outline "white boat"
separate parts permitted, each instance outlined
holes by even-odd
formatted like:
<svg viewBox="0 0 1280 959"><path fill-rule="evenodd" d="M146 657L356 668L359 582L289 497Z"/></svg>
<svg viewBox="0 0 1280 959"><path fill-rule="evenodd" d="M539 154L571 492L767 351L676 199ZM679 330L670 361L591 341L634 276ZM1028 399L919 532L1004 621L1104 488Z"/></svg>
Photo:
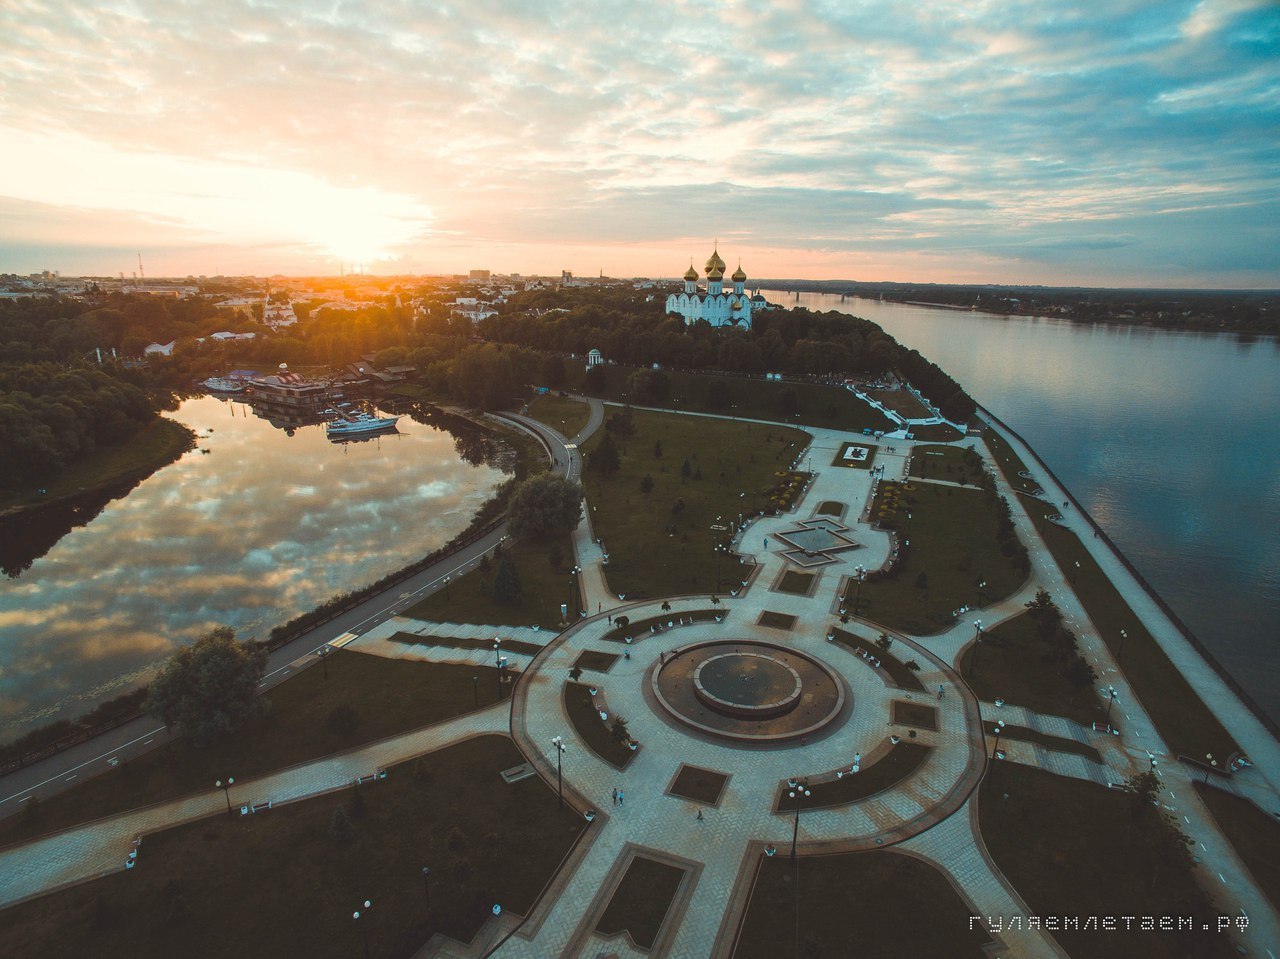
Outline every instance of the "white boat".
<svg viewBox="0 0 1280 959"><path fill-rule="evenodd" d="M394 429L400 417L380 417L365 413L359 413L350 416L329 421L326 425L326 435L330 438L345 438L366 435L377 432Z"/></svg>
<svg viewBox="0 0 1280 959"><path fill-rule="evenodd" d="M221 377L211 377L203 381L203 385L210 390L218 392L231 393L238 393L243 392L245 388L243 384L237 381Z"/></svg>

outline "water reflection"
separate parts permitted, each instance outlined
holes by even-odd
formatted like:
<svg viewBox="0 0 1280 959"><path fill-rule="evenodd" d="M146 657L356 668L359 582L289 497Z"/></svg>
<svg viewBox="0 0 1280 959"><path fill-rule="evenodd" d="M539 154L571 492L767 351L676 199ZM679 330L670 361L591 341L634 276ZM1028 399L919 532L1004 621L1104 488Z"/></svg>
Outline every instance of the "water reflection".
<svg viewBox="0 0 1280 959"><path fill-rule="evenodd" d="M174 647L223 622L245 636L265 636L273 626L333 595L373 580L438 547L462 529L503 478L490 438L451 434L414 417L400 420L399 430L364 443L330 443L321 425L291 426L292 436L255 415L243 404L203 397L184 401L174 417L198 432L199 447L138 485L124 497L82 505L77 512L49 512L6 536L5 571L14 577L0 585L0 738L10 739L38 721L73 716L146 676Z"/></svg>

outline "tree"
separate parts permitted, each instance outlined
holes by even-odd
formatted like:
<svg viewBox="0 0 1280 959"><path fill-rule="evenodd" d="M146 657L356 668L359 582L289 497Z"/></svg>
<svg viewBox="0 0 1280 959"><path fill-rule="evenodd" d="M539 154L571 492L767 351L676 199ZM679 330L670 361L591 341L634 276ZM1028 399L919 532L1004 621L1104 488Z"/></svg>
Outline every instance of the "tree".
<svg viewBox="0 0 1280 959"><path fill-rule="evenodd" d="M881 633L875 642L876 645L882 652L887 654L892 644L892 639L885 633Z"/></svg>
<svg viewBox="0 0 1280 959"><path fill-rule="evenodd" d="M640 369L631 374L627 381L628 391L635 402L642 405L650 405L660 403L667 398L669 390L669 377L661 371L649 369Z"/></svg>
<svg viewBox="0 0 1280 959"><path fill-rule="evenodd" d="M524 540L548 539L571 532L578 525L583 495L582 487L578 483L550 473L543 473L526 480L517 487L508 505L507 516L512 535Z"/></svg>
<svg viewBox="0 0 1280 959"><path fill-rule="evenodd" d="M688 458L686 457L683 462L681 469L682 476L686 481L692 474L692 467Z"/></svg>
<svg viewBox="0 0 1280 959"><path fill-rule="evenodd" d="M731 401L731 392L727 383L722 379L714 379L707 387L707 402L709 407L714 410L721 410L727 408Z"/></svg>
<svg viewBox="0 0 1280 959"><path fill-rule="evenodd" d="M611 433L606 432L597 446L588 454L587 461L588 467L606 478L612 477L620 469L620 455L616 444Z"/></svg>
<svg viewBox="0 0 1280 959"><path fill-rule="evenodd" d="M630 741L630 737L627 720L619 716L615 716L611 726L611 733L614 739L625 744Z"/></svg>
<svg viewBox="0 0 1280 959"><path fill-rule="evenodd" d="M663 447L660 439L654 442L653 452L654 458L662 458L663 454Z"/></svg>
<svg viewBox="0 0 1280 959"><path fill-rule="evenodd" d="M494 580L494 596L498 601L509 605L518 602L522 594L522 587L517 570L514 565L506 556L500 560Z"/></svg>
<svg viewBox="0 0 1280 959"><path fill-rule="evenodd" d="M146 710L166 724L177 727L197 746L204 746L233 731L265 710L266 705L256 692L267 662L267 650L258 646L249 647L236 641L234 631L223 625L204 635L192 646L177 650L150 686Z"/></svg>
<svg viewBox="0 0 1280 959"><path fill-rule="evenodd" d="M569 675L572 681L576 682L581 678L583 671L581 667L575 665L570 671Z"/></svg>
<svg viewBox="0 0 1280 959"><path fill-rule="evenodd" d="M654 485L654 481L651 475L647 474L642 478L640 485L640 491L646 495L651 491Z"/></svg>
<svg viewBox="0 0 1280 959"><path fill-rule="evenodd" d="M354 828L351 819L346 810L345 806L339 805L334 809L329 828L331 838L340 843L348 841L354 836Z"/></svg>

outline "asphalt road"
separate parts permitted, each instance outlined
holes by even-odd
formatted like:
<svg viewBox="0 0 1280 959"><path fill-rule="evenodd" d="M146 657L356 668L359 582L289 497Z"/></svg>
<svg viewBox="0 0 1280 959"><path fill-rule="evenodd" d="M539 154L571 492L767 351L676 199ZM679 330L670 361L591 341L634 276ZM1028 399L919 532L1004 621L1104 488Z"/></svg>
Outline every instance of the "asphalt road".
<svg viewBox="0 0 1280 959"><path fill-rule="evenodd" d="M329 643L350 634L358 636L442 588L444 576L456 577L470 570L507 535L505 523L484 538L447 557L410 578L372 596L349 611L306 632L270 655L262 684L263 692L294 674L319 662L318 651ZM0 818L21 811L22 804L35 796L47 798L171 740L173 734L155 720L145 716L43 760L0 777ZM500 417L540 436L552 452L552 469L575 480L580 476L581 458L559 433L526 416L505 413ZM226 773L210 770L211 779ZM600 416L593 404L593 418Z"/></svg>

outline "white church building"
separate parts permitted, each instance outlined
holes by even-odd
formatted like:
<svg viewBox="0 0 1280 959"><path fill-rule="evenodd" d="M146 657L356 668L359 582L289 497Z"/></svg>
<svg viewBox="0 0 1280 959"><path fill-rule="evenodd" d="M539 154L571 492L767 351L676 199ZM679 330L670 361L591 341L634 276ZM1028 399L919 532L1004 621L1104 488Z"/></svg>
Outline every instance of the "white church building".
<svg viewBox="0 0 1280 959"><path fill-rule="evenodd" d="M670 294L666 302L666 312L681 315L687 324L702 319L714 326L738 326L745 329L750 329L752 310L766 307L766 300L758 293L749 296L745 291L746 275L740 264L731 276L732 290L726 292L724 281L725 262L719 257L718 246L704 266L707 279L705 287L699 287L699 275L691 263L683 278L684 292Z"/></svg>

